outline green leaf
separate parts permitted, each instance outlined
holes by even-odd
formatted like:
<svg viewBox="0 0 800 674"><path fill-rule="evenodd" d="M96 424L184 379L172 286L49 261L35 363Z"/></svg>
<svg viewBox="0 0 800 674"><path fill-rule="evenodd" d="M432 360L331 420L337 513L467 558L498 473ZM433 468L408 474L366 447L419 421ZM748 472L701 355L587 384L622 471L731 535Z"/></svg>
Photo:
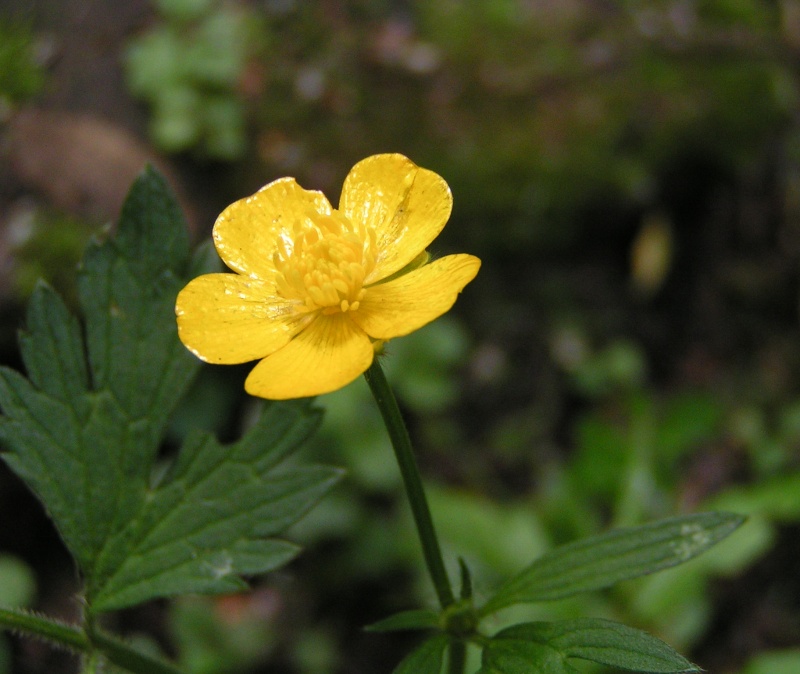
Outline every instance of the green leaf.
<svg viewBox="0 0 800 674"><path fill-rule="evenodd" d="M416 649L402 660L400 664L393 670L393 674L440 674L445 653L449 640L445 634L439 634L425 641Z"/></svg>
<svg viewBox="0 0 800 674"><path fill-rule="evenodd" d="M86 334L55 292L43 285L38 285L29 303L26 331L20 336L20 347L28 379L8 368L0 368L0 406L6 416L0 420L0 438L8 452L3 458L41 498L82 570L87 573L108 536L136 515L143 502L152 466L167 420L196 373L200 363L178 342L174 316L174 297L187 280L182 275L190 260L186 224L165 182L154 170L148 168L131 188L114 238L88 245L77 283Z"/></svg>
<svg viewBox="0 0 800 674"><path fill-rule="evenodd" d="M745 520L742 516L726 513L705 513L667 519L640 527L616 530L559 547L541 557L519 574L502 585L494 596L480 610L482 616L514 604L554 600L608 587L621 581L638 577L683 563L700 554L735 530Z"/></svg>
<svg viewBox="0 0 800 674"><path fill-rule="evenodd" d="M150 492L141 513L110 539L95 563L93 579L87 594L93 609L100 611L125 607L156 597L188 593L216 593L237 591L246 587L238 575L262 573L281 566L297 555L296 545L268 538L286 529L324 495L340 475L336 470L319 466L280 468L280 461L300 445L317 429L320 414L303 402L268 403L258 423L237 443L224 447L204 432L188 438L168 478Z"/></svg>
<svg viewBox="0 0 800 674"><path fill-rule="evenodd" d="M397 613L370 625L364 628L366 631L377 632L386 632L438 628L440 623L439 616L437 612L425 609L410 610Z"/></svg>
<svg viewBox="0 0 800 674"><path fill-rule="evenodd" d="M79 278L79 296L86 324L86 346L91 366L93 389L110 391L128 417L135 421L147 419L149 450L155 451L165 423L197 369L197 361L177 339L174 315L174 298L185 283L184 275L189 262L188 233L180 209L162 178L149 168L135 183L124 205L116 236L104 243L96 242L87 248Z"/></svg>
<svg viewBox="0 0 800 674"><path fill-rule="evenodd" d="M53 290L42 284L32 294L20 347L28 378L9 368L0 368L0 434L6 462L39 496L77 562L86 584L89 611L116 609L152 598L186 592L221 592L242 588L240 576L275 568L295 555L295 546L271 538L295 521L330 487L338 473L325 467L281 468L281 461L316 430L320 414L303 401L266 406L261 419L241 441L224 448L206 434L190 434L167 477L153 485L154 464L169 417L195 376L200 362L178 341L174 311L175 297L191 272L203 263L190 261L185 221L163 178L149 168L135 183L126 201L115 237L92 243L85 254L78 285L83 327Z"/></svg>
<svg viewBox="0 0 800 674"><path fill-rule="evenodd" d="M578 658L618 668L654 674L672 674L680 672L699 672L700 670L662 641L642 631L611 621L600 619L585 618L553 622L537 622L521 624L505 629L495 636L493 641L515 642L517 650L524 650L532 644L553 649L559 653L561 658ZM538 649L532 651L538 654Z"/></svg>
<svg viewBox="0 0 800 674"><path fill-rule="evenodd" d="M477 674L555 674L577 674L576 670L568 664L565 656L547 645L524 639L501 638L495 637L484 648L482 656L482 666Z"/></svg>
<svg viewBox="0 0 800 674"><path fill-rule="evenodd" d="M467 565L463 558L459 556L458 560L460 571L461 584L460 597L463 600L471 600L473 592L471 574Z"/></svg>

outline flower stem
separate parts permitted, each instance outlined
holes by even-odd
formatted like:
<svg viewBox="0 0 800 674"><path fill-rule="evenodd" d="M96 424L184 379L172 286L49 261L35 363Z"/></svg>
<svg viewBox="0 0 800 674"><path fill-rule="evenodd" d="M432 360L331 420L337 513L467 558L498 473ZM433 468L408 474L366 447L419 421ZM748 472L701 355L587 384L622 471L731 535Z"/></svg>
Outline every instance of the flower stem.
<svg viewBox="0 0 800 674"><path fill-rule="evenodd" d="M436 591L441 607L446 608L454 603L455 599L444 565L440 547L432 519L408 432L395 398L377 358L364 374L378 406L390 437L406 490L422 547L426 565Z"/></svg>

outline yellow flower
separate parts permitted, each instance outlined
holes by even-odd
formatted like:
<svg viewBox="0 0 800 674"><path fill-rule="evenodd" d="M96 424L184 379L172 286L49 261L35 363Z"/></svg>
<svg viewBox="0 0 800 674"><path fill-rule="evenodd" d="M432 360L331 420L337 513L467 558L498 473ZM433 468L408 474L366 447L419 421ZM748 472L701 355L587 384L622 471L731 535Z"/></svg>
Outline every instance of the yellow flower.
<svg viewBox="0 0 800 674"><path fill-rule="evenodd" d="M400 154L382 154L360 161L346 177L337 211L321 192L302 189L292 177L279 179L225 209L214 224L213 237L218 254L234 273L205 274L191 281L178 295L176 309L180 340L203 361L220 364L238 364L259 359L244 385L249 394L273 400L312 396L337 390L361 375L372 364L375 343L408 334L450 310L461 290L477 275L481 260L466 254L449 255L427 263L426 249L445 226L451 212L452 197L447 183L436 173L419 167Z"/></svg>

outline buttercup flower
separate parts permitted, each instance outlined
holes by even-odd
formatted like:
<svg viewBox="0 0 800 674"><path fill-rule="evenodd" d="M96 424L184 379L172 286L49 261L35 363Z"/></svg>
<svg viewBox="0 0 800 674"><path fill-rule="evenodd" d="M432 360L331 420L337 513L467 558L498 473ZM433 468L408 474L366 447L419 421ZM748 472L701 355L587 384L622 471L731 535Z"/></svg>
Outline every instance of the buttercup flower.
<svg viewBox="0 0 800 674"><path fill-rule="evenodd" d="M426 248L442 230L451 213L452 197L447 183L436 173L419 167L400 154L374 155L357 163L345 179L338 210L333 208L322 193L301 188L292 177L279 179L225 209L214 225L213 238L219 256L234 273L205 274L191 281L178 295L176 309L180 340L201 359L215 364L237 364L260 359L245 381L245 388L249 394L275 400L319 395L343 387L370 367L375 353L373 344L411 333L449 310L464 287L477 275L481 260L466 254L450 255L428 262Z"/></svg>

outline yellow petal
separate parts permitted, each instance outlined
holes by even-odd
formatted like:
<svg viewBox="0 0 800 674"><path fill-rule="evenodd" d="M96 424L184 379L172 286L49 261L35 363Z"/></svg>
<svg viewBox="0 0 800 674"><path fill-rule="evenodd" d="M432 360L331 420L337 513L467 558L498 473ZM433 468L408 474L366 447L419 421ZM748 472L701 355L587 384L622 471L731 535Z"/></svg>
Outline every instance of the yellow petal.
<svg viewBox="0 0 800 674"><path fill-rule="evenodd" d="M378 257L375 269L367 279L367 283L378 281L401 269L426 249L441 231L449 218L452 207L452 195L446 182L436 173L419 167L401 154L382 154L369 157L356 164L345 179L339 209L352 221L362 223L375 229L377 236Z"/></svg>
<svg viewBox="0 0 800 674"><path fill-rule="evenodd" d="M345 314L330 315L319 315L311 324L284 347L258 363L245 381L245 390L252 395L274 400L314 396L337 390L354 380L370 366L374 353L371 341Z"/></svg>
<svg viewBox="0 0 800 674"><path fill-rule="evenodd" d="M265 357L284 346L313 319L313 314L301 311L282 298L276 296L270 284L235 274L222 273L204 275L194 279L179 293L176 302L176 311L179 337L184 344L203 361L219 364L233 364L246 362Z"/></svg>
<svg viewBox="0 0 800 674"><path fill-rule="evenodd" d="M274 275L273 255L281 232L291 232L296 222L307 220L312 213L330 214L332 210L329 202L321 192L306 190L298 185L293 178L281 178L267 185L253 195L229 205L216 220L213 231L214 242L218 253L227 266L242 274L264 279L271 279Z"/></svg>
<svg viewBox="0 0 800 674"><path fill-rule="evenodd" d="M368 287L357 311L352 312L352 319L372 338L387 340L413 332L448 311L455 302L459 293L477 274L481 263L478 258L465 254L455 254L438 259L420 268L386 283Z"/></svg>

